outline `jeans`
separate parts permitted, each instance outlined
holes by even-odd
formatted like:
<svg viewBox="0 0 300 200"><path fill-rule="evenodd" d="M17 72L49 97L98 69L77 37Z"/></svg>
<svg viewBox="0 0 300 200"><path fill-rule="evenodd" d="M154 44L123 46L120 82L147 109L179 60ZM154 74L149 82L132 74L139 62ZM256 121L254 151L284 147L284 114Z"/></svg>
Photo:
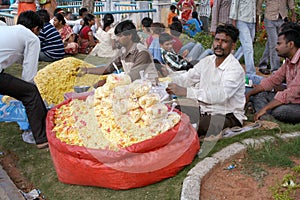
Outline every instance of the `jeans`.
<svg viewBox="0 0 300 200"><path fill-rule="evenodd" d="M300 122L300 104L283 104L273 109L268 111L268 114L272 115L274 118L278 120L286 123L290 123L294 124ZM268 103L274 99L275 93L273 92L262 92L252 97L253 107L256 112L257 112L267 105Z"/></svg>
<svg viewBox="0 0 300 200"><path fill-rule="evenodd" d="M267 67L269 60L269 44L268 40L267 40L264 51L259 63L258 68L261 69L267 69Z"/></svg>
<svg viewBox="0 0 300 200"><path fill-rule="evenodd" d="M284 21L282 19L274 20L269 20L265 18L265 25L268 37L267 39L268 43L269 51L269 55L271 70L272 72L277 70L280 66L280 59L275 49L277 42L279 30L280 26L282 25Z"/></svg>
<svg viewBox="0 0 300 200"><path fill-rule="evenodd" d="M203 46L199 43L196 43L191 50L188 55L187 58L191 60L198 60L198 59L204 51L204 50Z"/></svg>
<svg viewBox="0 0 300 200"><path fill-rule="evenodd" d="M242 47L245 61L246 69L246 74L249 75L256 74L256 72L254 64L254 59L253 42L255 34L255 23L249 23L238 20L237 23L237 28L238 28L240 32L239 37Z"/></svg>
<svg viewBox="0 0 300 200"><path fill-rule="evenodd" d="M40 51L39 56L39 61L50 62L54 62L55 60L55 59L48 57L44 52Z"/></svg>
<svg viewBox="0 0 300 200"><path fill-rule="evenodd" d="M202 21L203 29L204 32L208 33L209 31L209 27L208 29L209 25L209 18L205 16L200 16L200 20Z"/></svg>
<svg viewBox="0 0 300 200"><path fill-rule="evenodd" d="M243 49L241 45L235 53L234 52L234 57L238 60L240 60L243 55Z"/></svg>
<svg viewBox="0 0 300 200"><path fill-rule="evenodd" d="M0 73L0 94L10 96L16 99L21 101L25 107L29 122L36 144L40 144L47 141L46 132L46 120L47 110L43 101L37 88L34 84L24 81L11 75L4 73Z"/></svg>

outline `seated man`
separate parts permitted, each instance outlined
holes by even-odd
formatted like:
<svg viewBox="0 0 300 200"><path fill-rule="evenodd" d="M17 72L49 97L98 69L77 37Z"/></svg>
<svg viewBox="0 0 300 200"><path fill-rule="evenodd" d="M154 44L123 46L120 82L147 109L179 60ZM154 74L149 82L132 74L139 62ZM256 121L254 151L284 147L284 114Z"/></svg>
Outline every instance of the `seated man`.
<svg viewBox="0 0 300 200"><path fill-rule="evenodd" d="M116 27L114 32L117 37L117 39L121 46L122 46L120 55L111 62L107 67L89 68L81 68L82 74L99 74L99 75L112 73L115 69L115 67L123 68L124 72L130 76L132 81L142 78L140 76L140 72L144 70L144 74L148 74L150 79L155 79L158 75L151 55L147 49L143 44L139 43L140 39L137 33L135 25L129 20L124 21L119 23ZM102 85L106 82L101 81L95 86L97 87Z"/></svg>
<svg viewBox="0 0 300 200"><path fill-rule="evenodd" d="M37 36L42 28L43 26L43 22L35 12L31 11L25 11L20 14L17 21L17 25L11 26L0 26L0 94L9 96L21 101L25 107L31 129L38 148L42 148L47 147L46 126L46 120L47 110L38 90L33 81L38 69L38 61L40 46L40 42ZM20 61L22 62L22 79L20 79L4 72L5 69Z"/></svg>
<svg viewBox="0 0 300 200"><path fill-rule="evenodd" d="M166 64L172 69L176 71L183 70L188 70L193 67L193 65L181 56L175 53L173 49L173 37L167 33L161 33L159 37L159 41L161 49L162 59L165 64Z"/></svg>
<svg viewBox="0 0 300 200"><path fill-rule="evenodd" d="M246 118L244 114L245 96L245 73L239 62L231 53L234 48L235 48L239 33L238 29L230 24L217 26L216 34L213 43L214 55L207 56L198 62L193 68L186 72L178 75L171 76L173 82L168 85L167 92L170 94L174 94L180 97L185 97L197 100L200 104L200 111L194 107L189 107L181 106L181 111L187 113L190 117L192 123L198 123L198 135L218 135L224 128L238 126L242 126L243 122Z"/></svg>
<svg viewBox="0 0 300 200"><path fill-rule="evenodd" d="M286 62L273 74L269 77L262 80L261 83L245 95L248 102L251 96L253 96L252 103L253 101L253 107L256 112L254 120L274 118L283 122L296 124L300 122L300 64L299 60L300 56L300 26L296 24L292 24L283 28L278 36L276 50L280 57L286 58ZM286 89L276 92L272 90L281 85L286 80Z"/></svg>

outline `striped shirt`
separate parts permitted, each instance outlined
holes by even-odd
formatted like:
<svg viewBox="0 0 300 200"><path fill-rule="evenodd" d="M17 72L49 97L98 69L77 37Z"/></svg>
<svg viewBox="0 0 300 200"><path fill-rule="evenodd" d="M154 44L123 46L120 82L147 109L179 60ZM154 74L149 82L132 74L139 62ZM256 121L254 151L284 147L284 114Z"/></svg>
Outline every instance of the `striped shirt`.
<svg viewBox="0 0 300 200"><path fill-rule="evenodd" d="M65 54L64 45L62 41L61 37L59 33L53 25L48 22L49 23L45 23L43 28L40 32L39 37L41 44L41 51L50 58L57 60L63 58L63 57Z"/></svg>
<svg viewBox="0 0 300 200"><path fill-rule="evenodd" d="M211 11L210 4L210 0L200 0L199 3L199 8L200 6L199 11L199 16L201 16L210 17Z"/></svg>
<svg viewBox="0 0 300 200"><path fill-rule="evenodd" d="M231 4L231 0L214 0L214 2L212 10L211 28L211 32L215 32L218 25L221 23L225 24L226 23L231 23L232 21L230 18L229 20L229 16Z"/></svg>
<svg viewBox="0 0 300 200"><path fill-rule="evenodd" d="M287 59L285 63L276 71L276 73L269 77L261 81L261 85L265 90L266 91L271 91L274 87L275 86L280 85L285 79L287 88L285 90L277 92L274 98L275 99L285 104L293 103L294 104L300 104L300 53L300 49L298 49L296 53L291 60Z"/></svg>

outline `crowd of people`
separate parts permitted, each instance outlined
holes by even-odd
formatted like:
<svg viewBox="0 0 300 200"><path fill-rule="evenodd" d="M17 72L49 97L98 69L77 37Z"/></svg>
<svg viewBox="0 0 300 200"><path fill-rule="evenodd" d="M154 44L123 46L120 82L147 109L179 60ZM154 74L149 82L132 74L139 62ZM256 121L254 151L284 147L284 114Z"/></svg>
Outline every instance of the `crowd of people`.
<svg viewBox="0 0 300 200"><path fill-rule="evenodd" d="M192 106L181 106L177 108L190 116L191 122L195 123L199 136L207 134L212 135L218 134L226 127L243 126L243 121L247 119L245 115L245 105L251 101L256 113L254 119L274 119L288 123L300 123L300 69L299 57L300 53L300 28L296 21L294 0L284 0L286 7L282 6L276 1L267 1L267 8L262 12L262 1L214 0L213 6L209 0L200 1L199 14L194 0L180 0L176 6L171 5L167 25L147 17L143 18L141 22L142 29L140 31L131 20L126 20L116 23L112 14L105 14L101 20L92 14L85 8L79 9L79 20L69 20L64 10L57 8L52 12L48 9L41 9L36 11L30 7L19 13L17 25L4 27L5 23L0 24L0 94L10 96L22 101L25 106L31 128L38 148L43 148L48 144L45 132L45 121L47 110L33 80L38 68L38 61L52 62L61 59L67 54L74 55L78 53L101 57L109 57L112 61L106 67L90 68L81 67L79 75L90 74L111 74L118 66L134 80L141 78L141 70L155 84L158 77L168 76L173 80L165 90L171 95L175 95L179 98L187 98L196 100L197 104ZM266 66L261 71L270 76L265 77L257 75L254 63L254 52L253 45L259 17L263 14L268 37L265 51L270 64L269 73ZM201 30L214 37L211 49L205 49L200 42L183 43L180 36L186 34L192 37ZM8 67L21 60L23 65L22 80L3 72ZM255 84L253 88L245 88L245 78L252 80ZM95 88L104 85L105 79L94 84ZM239 59L243 56L246 65L242 66ZM236 51L238 39L242 45ZM292 12L289 19L287 11ZM280 62L279 56L285 62ZM181 16L176 13L180 10ZM19 1L21 7L23 1Z"/></svg>

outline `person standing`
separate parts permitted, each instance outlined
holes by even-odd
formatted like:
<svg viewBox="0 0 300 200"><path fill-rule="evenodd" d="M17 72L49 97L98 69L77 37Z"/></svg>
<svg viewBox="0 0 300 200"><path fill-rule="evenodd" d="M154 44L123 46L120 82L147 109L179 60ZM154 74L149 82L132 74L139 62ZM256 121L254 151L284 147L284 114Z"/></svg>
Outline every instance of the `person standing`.
<svg viewBox="0 0 300 200"><path fill-rule="evenodd" d="M253 107L256 112L254 120L274 118L282 122L295 124L296 123L300 123L300 48L300 25L293 23L283 27L278 36L277 43L275 49L278 53L279 56L285 58L286 62L272 75L262 80L260 85L258 85L252 90L245 95L248 102L252 96ZM286 87L276 92L276 88L282 85L282 83L286 83Z"/></svg>
<svg viewBox="0 0 300 200"><path fill-rule="evenodd" d="M181 19L184 23L185 22L192 18L192 16L191 16L193 11L196 11L196 5L194 1L195 0L179 0L179 2L177 4L177 8L180 12L181 10Z"/></svg>
<svg viewBox="0 0 300 200"><path fill-rule="evenodd" d="M202 28L204 32L208 33L209 31L209 21L211 13L210 0L199 0L200 5L199 12L200 19L202 23Z"/></svg>
<svg viewBox="0 0 300 200"><path fill-rule="evenodd" d="M23 12L29 10L34 11L35 13L36 9L36 5L35 1L37 0L18 0L18 10L17 14L18 16Z"/></svg>
<svg viewBox="0 0 300 200"><path fill-rule="evenodd" d="M229 18L233 20L232 21L233 25L237 27L239 29L240 33L239 37L241 44L245 61L246 71L246 75L251 76L255 75L256 74L256 70L254 64L254 56L253 43L255 35L256 21L256 0L250 0L246 1L238 0L232 0L230 9Z"/></svg>
<svg viewBox="0 0 300 200"><path fill-rule="evenodd" d="M264 1L265 3L264 20L264 24L267 31L268 38L267 39L269 54L269 60L271 68L271 72L277 71L280 65L280 59L275 49L276 44L278 36L280 26L284 23L284 19L287 19L288 15L288 10L291 10L292 20L294 22L296 21L295 6L294 0L258 0L257 5L257 13L258 15L262 15L263 11L262 10L262 5Z"/></svg>
<svg viewBox="0 0 300 200"><path fill-rule="evenodd" d="M244 114L245 96L245 72L237 59L231 53L236 46L236 42L239 34L239 30L231 24L226 24L217 26L215 37L213 43L214 54L201 59L193 68L184 73L171 75L172 83L168 84L167 92L170 94L174 94L180 97L184 97L197 100L200 104L200 110L194 107L181 106L181 111L187 113L190 117L192 123L198 123L198 135L215 135L220 133L222 129L235 126L242 126L243 122L246 118Z"/></svg>
<svg viewBox="0 0 300 200"><path fill-rule="evenodd" d="M231 2L231 0L214 0L213 6L212 9L212 15L210 32L214 37L216 29L219 24L228 24L232 23L232 21L229 17Z"/></svg>
<svg viewBox="0 0 300 200"><path fill-rule="evenodd" d="M25 11L20 14L17 21L17 25L11 26L0 26L0 94L10 96L22 102L25 107L31 129L38 148L42 148L47 147L46 126L46 120L47 110L38 90L36 86L33 82L38 69L38 62L40 47L40 42L37 36L43 27L43 22L35 12L31 11ZM23 68L22 73L22 80L4 72L4 70L20 60Z"/></svg>

